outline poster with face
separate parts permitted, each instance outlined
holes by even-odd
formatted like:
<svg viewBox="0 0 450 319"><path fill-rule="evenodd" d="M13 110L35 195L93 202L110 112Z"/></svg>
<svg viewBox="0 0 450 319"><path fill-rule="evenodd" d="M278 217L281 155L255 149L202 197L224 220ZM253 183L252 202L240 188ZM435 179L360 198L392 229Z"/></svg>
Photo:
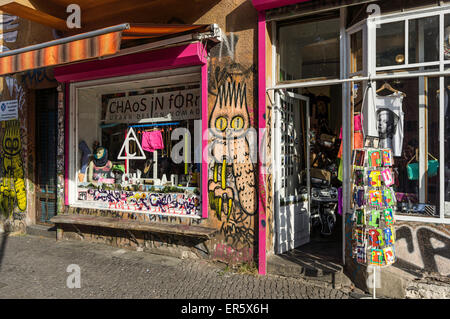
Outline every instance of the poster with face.
<svg viewBox="0 0 450 319"><path fill-rule="evenodd" d="M399 116L391 110L387 108L380 108L376 111L377 129L379 136L379 148L388 148L393 149L393 138L397 130L397 126L399 121Z"/></svg>

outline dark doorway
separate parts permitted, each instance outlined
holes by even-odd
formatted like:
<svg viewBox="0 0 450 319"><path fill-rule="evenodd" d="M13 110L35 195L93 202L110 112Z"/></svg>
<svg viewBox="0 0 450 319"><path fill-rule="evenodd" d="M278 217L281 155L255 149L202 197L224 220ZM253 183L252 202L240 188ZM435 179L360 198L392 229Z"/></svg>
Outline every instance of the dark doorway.
<svg viewBox="0 0 450 319"><path fill-rule="evenodd" d="M36 173L37 180L36 185L36 204L37 210L36 223L43 224L49 224L49 220L56 214L57 182L56 160L57 150L57 91L55 87L48 89L36 90L36 108L35 112L36 116Z"/></svg>

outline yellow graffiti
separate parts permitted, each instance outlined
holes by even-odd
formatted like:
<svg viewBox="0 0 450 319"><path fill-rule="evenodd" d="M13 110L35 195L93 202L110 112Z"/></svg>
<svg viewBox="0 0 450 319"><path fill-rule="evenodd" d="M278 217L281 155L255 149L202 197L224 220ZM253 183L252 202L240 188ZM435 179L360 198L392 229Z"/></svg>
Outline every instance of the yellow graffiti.
<svg viewBox="0 0 450 319"><path fill-rule="evenodd" d="M2 182L0 186L0 206L4 214L10 217L16 204L20 211L26 211L27 203L23 165L21 155L21 149L22 147L20 135L20 124L18 120L12 120L1 123L4 130L4 133L2 141L2 168L3 172L2 177Z"/></svg>

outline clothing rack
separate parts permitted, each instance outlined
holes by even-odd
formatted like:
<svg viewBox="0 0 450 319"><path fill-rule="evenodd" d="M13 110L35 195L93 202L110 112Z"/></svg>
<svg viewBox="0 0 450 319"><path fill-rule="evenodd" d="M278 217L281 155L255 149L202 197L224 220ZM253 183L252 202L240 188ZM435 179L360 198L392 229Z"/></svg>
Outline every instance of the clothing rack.
<svg viewBox="0 0 450 319"><path fill-rule="evenodd" d="M168 123L160 123L148 124L132 125L127 127L131 127L134 128L143 127L147 127L162 126L177 125L181 123L179 122L170 122Z"/></svg>

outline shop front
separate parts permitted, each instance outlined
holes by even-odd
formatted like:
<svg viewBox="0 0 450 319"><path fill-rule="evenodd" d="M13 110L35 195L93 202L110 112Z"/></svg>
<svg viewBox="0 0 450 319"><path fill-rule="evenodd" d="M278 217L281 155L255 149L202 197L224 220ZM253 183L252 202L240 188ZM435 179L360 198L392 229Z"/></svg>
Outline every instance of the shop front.
<svg viewBox="0 0 450 319"><path fill-rule="evenodd" d="M348 275L361 287L366 287L367 269L355 261L356 251L352 245L356 186L354 166L354 150L372 147L393 150L393 182L391 189L395 194L396 262L393 267L410 272L426 272L446 276L449 272L449 255L443 251L449 247L449 221L447 175L449 161L446 156L448 132L447 113L447 53L449 7L445 4L424 3L403 5L377 1L306 2L286 3L279 1L266 2L254 0L254 6L259 9L260 25L259 59L265 61L264 75L260 75L260 85L268 95L260 98L264 104L259 106L266 114L266 129L271 137L267 142L268 167L273 169L267 174L273 185L273 206L265 213L273 219L273 231L268 237L267 251L278 256L300 256L313 255L344 266Z"/></svg>
<svg viewBox="0 0 450 319"><path fill-rule="evenodd" d="M0 225L4 231L17 231L19 210L21 231L26 231L41 223L46 230L57 228L57 238L95 241L116 246L178 256L221 260L231 264L247 263L254 267L258 260L265 258L265 253L258 254L258 194L265 191L257 185L257 159L253 161L257 135L250 136L247 131L256 132L257 112L253 42L256 29L256 12L252 6L238 7L231 1L201 1L202 10L186 9L183 24L168 14L162 24L143 24L139 21L160 21L167 6L163 0L143 6L143 11L154 13L153 6L165 10L151 19L123 5L118 10L128 10L130 23L108 24L112 17L106 16L100 29L97 22L87 26L78 33L65 31L65 37L49 28L49 37L40 39L36 34L15 49L0 53L0 72L9 84L9 77L26 78L25 74L42 72L50 78L52 92L36 92L34 87L22 86L27 93L16 126L1 130L2 141L14 132L22 138L14 158L22 160L24 188L4 194L12 194L11 209L2 214ZM8 183L16 170L0 176L2 183ZM45 13L39 12L42 16L41 22L54 28ZM38 181L48 171L53 174L40 185ZM242 14L255 18L248 20L237 19ZM36 216L36 207L42 208L42 215ZM92 11L86 10L87 22ZM222 141L229 134L230 142ZM235 31L225 32L225 26ZM2 92L16 92L11 88ZM17 20L27 20L26 16Z"/></svg>

